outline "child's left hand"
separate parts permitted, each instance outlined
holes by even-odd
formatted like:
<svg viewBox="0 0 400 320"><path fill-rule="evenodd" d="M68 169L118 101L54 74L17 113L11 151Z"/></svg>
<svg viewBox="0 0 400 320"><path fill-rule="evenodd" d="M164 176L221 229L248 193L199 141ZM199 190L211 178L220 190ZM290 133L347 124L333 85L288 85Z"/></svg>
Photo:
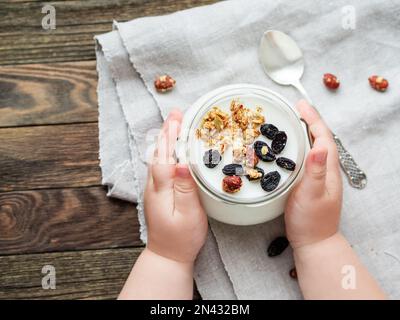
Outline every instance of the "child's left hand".
<svg viewBox="0 0 400 320"><path fill-rule="evenodd" d="M162 128L153 160L149 167L148 179L144 197L145 214L148 231L148 242L147 249L166 258L185 263L194 261L206 238L208 227L206 215L200 203L196 185L186 165L176 164L174 153L176 142L180 129L183 114L178 110L174 110L169 115Z"/></svg>

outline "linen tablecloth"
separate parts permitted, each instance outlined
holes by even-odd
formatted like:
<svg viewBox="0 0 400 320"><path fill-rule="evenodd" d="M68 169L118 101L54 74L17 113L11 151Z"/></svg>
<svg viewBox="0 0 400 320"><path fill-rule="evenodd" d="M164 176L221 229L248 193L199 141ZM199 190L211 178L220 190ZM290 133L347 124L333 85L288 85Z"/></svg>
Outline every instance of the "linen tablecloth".
<svg viewBox="0 0 400 320"><path fill-rule="evenodd" d="M146 158L152 150L158 131L171 108L178 107L184 111L200 96L222 85L247 82L265 86L283 95L294 104L300 97L293 88L276 86L263 72L258 59L258 45L263 32L269 29L281 30L292 36L302 48L306 63L304 85L325 119L368 175L368 186L363 190L352 189L344 178L344 201L342 214L341 229L364 263L391 298L400 298L400 142L400 105L400 67L397 60L400 55L399 17L400 7L393 1L344 1L326 2L278 0L274 1L246 0L231 0L161 16L142 18L123 23L114 23L113 31L96 37L97 68L99 75L98 95L100 155L103 183L109 187L108 195L138 203L138 214L141 225L141 239L146 242L146 231L142 199L146 176ZM267 244L277 236L284 234L283 218L251 227L230 226L211 220L207 241L196 262L195 277L198 288L204 299L299 299L301 295L297 283L287 275L293 264L291 249L287 249L281 256L269 258L266 253ZM155 76L169 73L177 82L175 89L167 94L157 94L153 85ZM383 94L369 88L368 77L373 74L384 75L390 82L390 89ZM332 92L323 87L321 80L325 72L332 72L341 78L341 88L336 92Z"/></svg>

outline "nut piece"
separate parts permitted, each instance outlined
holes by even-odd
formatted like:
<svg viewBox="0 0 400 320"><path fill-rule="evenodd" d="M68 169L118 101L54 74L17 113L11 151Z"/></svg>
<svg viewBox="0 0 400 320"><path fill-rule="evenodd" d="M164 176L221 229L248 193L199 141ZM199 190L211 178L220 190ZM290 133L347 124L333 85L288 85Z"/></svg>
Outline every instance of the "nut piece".
<svg viewBox="0 0 400 320"><path fill-rule="evenodd" d="M256 138L260 135L260 131L258 129L252 128L247 128L243 133L243 143L247 145L252 144Z"/></svg>
<svg viewBox="0 0 400 320"><path fill-rule="evenodd" d="M246 171L246 176L249 181L254 181L260 179L264 176L264 170L258 167L254 167L256 168L247 168Z"/></svg>
<svg viewBox="0 0 400 320"><path fill-rule="evenodd" d="M340 82L335 75L334 75L330 73L325 73L323 77L323 81L326 87L330 89L335 90L340 86Z"/></svg>
<svg viewBox="0 0 400 320"><path fill-rule="evenodd" d="M238 125L240 129L245 130L248 126L249 122L250 122L248 109L245 108L242 104L235 100L232 100L230 107L230 108L232 115L232 120Z"/></svg>
<svg viewBox="0 0 400 320"><path fill-rule="evenodd" d="M384 92L385 91L386 91L389 85L389 82L385 79L382 77L376 75L372 75L374 76L369 77L369 81L372 88L378 91Z"/></svg>
<svg viewBox="0 0 400 320"><path fill-rule="evenodd" d="M242 185L242 179L238 176L227 176L223 179L222 183L222 187L225 192L231 193L235 193L239 191Z"/></svg>
<svg viewBox="0 0 400 320"><path fill-rule="evenodd" d="M219 107L215 106L210 110L209 110L203 118L200 126L196 131L196 137L204 141L209 147L213 147L219 144L220 153L223 154L225 150L228 145L229 136L224 131L227 127L229 123L229 115L221 110Z"/></svg>
<svg viewBox="0 0 400 320"><path fill-rule="evenodd" d="M269 150L267 146L263 146L261 149L261 153L262 155L266 155L267 154Z"/></svg>
<svg viewBox="0 0 400 320"><path fill-rule="evenodd" d="M172 90L176 83L176 82L173 78L168 75L161 75L163 76L159 76L155 79L154 84L155 87L158 92L165 92L171 90Z"/></svg>

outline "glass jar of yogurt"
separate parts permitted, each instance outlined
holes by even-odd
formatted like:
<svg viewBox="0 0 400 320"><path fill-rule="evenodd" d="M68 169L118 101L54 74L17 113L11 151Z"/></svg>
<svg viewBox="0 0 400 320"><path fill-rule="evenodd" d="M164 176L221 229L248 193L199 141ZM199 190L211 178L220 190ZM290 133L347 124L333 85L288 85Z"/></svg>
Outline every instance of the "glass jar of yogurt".
<svg viewBox="0 0 400 320"><path fill-rule="evenodd" d="M199 187L199 195L205 210L210 217L225 223L237 225L251 225L265 222L273 219L282 214L290 192L302 176L306 154L309 150L310 145L305 124L301 120L297 112L283 97L272 91L260 86L248 84L237 84L222 87L206 94L197 100L185 113L177 146L177 157L179 162L187 163L194 179ZM267 192L261 186L260 180L256 181L251 181L242 175L242 183L239 192L230 193L225 190L222 182L226 176L222 169L227 165L238 162L234 155L235 141L226 147L218 164L211 168L204 164L204 154L210 149L220 150L221 146L215 140L216 146L210 146L197 136L198 130L204 122L205 115L216 106L223 113L229 114L232 101L237 101L250 110L257 110L262 113L264 122L275 126L286 133L287 139L285 147L276 157L284 157L292 160L296 165L292 172L277 165L276 161L267 162L259 161L257 167L261 168L265 174L272 172L278 172L280 176L280 181L273 191ZM272 141L262 135L255 137L255 141L261 141L271 146Z"/></svg>

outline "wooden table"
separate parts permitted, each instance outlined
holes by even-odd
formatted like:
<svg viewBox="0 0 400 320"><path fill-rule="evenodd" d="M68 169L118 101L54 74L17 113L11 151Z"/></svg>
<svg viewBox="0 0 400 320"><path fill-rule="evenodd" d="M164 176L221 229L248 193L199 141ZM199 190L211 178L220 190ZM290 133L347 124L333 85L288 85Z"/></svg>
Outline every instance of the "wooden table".
<svg viewBox="0 0 400 320"><path fill-rule="evenodd" d="M112 20L124 21L142 16L163 14L199 5L213 3L217 0L130 0L108 1L104 0L60 1L50 2L56 8L56 30L44 30L41 25L43 1L7 0L0 3L0 228L0 299L46 298L55 299L109 299L117 296L135 260L143 248L140 240L135 205L119 200L107 198L105 188L101 186L101 175L98 159L98 120L96 89L97 81L93 36L111 30ZM53 265L56 271L56 290L42 288L42 268L46 265Z"/></svg>

